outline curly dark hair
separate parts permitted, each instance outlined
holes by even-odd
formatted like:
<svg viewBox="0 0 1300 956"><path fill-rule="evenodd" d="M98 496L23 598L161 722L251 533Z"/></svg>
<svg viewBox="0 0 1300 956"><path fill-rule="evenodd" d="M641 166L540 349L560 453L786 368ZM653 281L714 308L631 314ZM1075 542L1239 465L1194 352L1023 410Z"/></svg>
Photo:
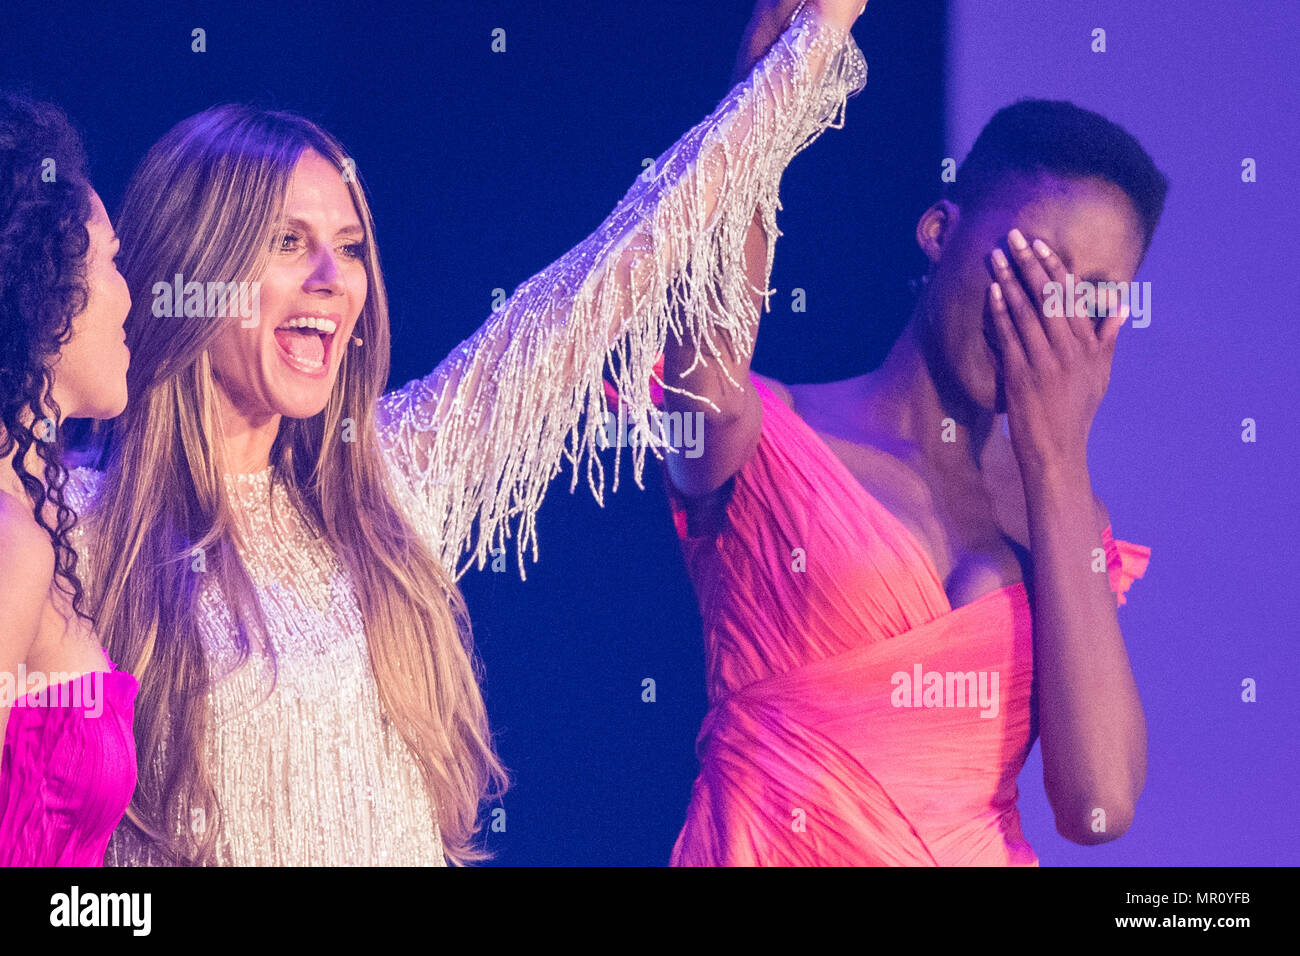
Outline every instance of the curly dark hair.
<svg viewBox="0 0 1300 956"><path fill-rule="evenodd" d="M73 612L85 619L83 586L76 573L77 555L67 539L78 518L63 496L69 471L63 463L63 428L38 427L51 415L57 423L61 415L52 395L51 363L72 333L73 319L85 309L90 296L84 272L91 239L86 224L93 213L86 157L80 136L59 108L0 90L0 457L13 452L12 467L32 501L35 520L49 535L55 551L55 582L72 599ZM27 471L27 457L32 448L43 465L41 477ZM53 510L54 525L47 520L46 510Z"/></svg>

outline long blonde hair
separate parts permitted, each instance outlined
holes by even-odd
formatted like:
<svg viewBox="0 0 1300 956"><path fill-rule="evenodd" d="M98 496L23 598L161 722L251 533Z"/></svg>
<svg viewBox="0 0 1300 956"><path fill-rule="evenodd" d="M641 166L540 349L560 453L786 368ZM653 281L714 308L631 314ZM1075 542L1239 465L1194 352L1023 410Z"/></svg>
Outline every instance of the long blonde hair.
<svg viewBox="0 0 1300 956"><path fill-rule="evenodd" d="M250 636L265 626L248 571L235 553L236 524L225 496L216 385L207 351L221 330L221 321L198 317L154 318L152 284L181 273L187 281L254 282L265 267L292 171L305 149L313 149L343 171L347 154L331 135L298 115L230 105L209 109L178 124L151 148L132 179L117 226L124 250L120 265L134 300L126 328L131 352L129 409L109 426L101 462L107 471L92 521L92 600L103 642L119 665L141 681L135 727L141 778L127 819L176 863L214 863L221 821L207 753L209 671L198 628L200 576L189 570L193 548L202 548L238 628L241 662L249 655ZM311 419L283 419L271 453L274 474L326 538L352 579L365 625L370 664L383 708L419 764L449 860L460 865L488 856L477 840L479 803L507 787L506 773L493 749L464 600L453 580L396 507L375 432L375 405L389 376L390 320L369 207L357 177L344 176L363 226L368 293L356 327L366 347L347 350L326 408ZM355 441L340 441L342 421L355 422ZM207 821L196 834L191 820Z"/></svg>

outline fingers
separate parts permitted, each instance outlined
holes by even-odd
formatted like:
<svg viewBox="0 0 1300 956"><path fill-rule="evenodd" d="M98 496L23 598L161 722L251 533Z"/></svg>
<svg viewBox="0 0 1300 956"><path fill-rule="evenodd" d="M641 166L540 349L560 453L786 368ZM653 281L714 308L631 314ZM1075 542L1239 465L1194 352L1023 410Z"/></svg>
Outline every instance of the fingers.
<svg viewBox="0 0 1300 956"><path fill-rule="evenodd" d="M1036 239L1032 242L1031 247L1040 264L1051 281L1057 284L1059 289L1064 290L1067 286L1068 269L1058 255L1042 239ZM1082 316L1072 315L1066 303L1064 319L1066 327L1075 337L1084 342L1095 337L1097 333L1091 317L1085 323Z"/></svg>
<svg viewBox="0 0 1300 956"><path fill-rule="evenodd" d="M1074 335L1069 317L1050 314L1044 307L1047 301L1047 283L1054 281L1064 281L1064 270L1062 265L1061 279L1050 275L1041 256L1037 254L1020 230L1015 227L1008 232L1007 242L1015 268L1028 291L1030 299L1048 340L1058 347L1063 344L1065 337Z"/></svg>
<svg viewBox="0 0 1300 956"><path fill-rule="evenodd" d="M1006 300L1000 283L996 281L990 285L988 292L989 306L1002 355L1004 368L1018 368L1026 363L1025 351L1016 328L1011 318Z"/></svg>
<svg viewBox="0 0 1300 956"><path fill-rule="evenodd" d="M1052 281L1064 284L1067 270L1064 264L1057 254L1041 239L1034 239L1031 246L1042 268Z"/></svg>
<svg viewBox="0 0 1300 956"><path fill-rule="evenodd" d="M1038 303L1030 300L1017 275L1013 270L1007 257L1000 248L995 248L991 254L993 276L1001 294L1002 300L1022 344L1024 354L1031 363L1039 363L1048 359L1052 350L1051 345L1046 336L1040 316Z"/></svg>
<svg viewBox="0 0 1300 956"><path fill-rule="evenodd" d="M1118 336L1119 330L1129 317L1130 311L1128 304L1124 304L1117 312L1105 317L1098 328L1096 335L1099 342L1107 351L1113 351Z"/></svg>

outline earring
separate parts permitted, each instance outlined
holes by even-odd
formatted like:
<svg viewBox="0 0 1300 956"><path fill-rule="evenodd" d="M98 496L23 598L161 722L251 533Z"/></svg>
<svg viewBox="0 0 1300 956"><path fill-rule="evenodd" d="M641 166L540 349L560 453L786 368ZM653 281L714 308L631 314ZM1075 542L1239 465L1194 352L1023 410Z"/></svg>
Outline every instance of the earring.
<svg viewBox="0 0 1300 956"><path fill-rule="evenodd" d="M363 346L363 340L359 337L354 334L351 338L351 344L355 346Z"/></svg>

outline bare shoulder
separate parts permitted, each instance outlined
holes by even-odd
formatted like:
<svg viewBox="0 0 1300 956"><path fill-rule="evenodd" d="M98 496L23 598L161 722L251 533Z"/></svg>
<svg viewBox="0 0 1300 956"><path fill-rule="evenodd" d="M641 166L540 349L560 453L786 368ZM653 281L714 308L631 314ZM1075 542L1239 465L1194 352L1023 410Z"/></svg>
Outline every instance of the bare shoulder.
<svg viewBox="0 0 1300 956"><path fill-rule="evenodd" d="M793 397L789 387L775 379L751 371L751 376L775 395L788 407L793 407Z"/></svg>
<svg viewBox="0 0 1300 956"><path fill-rule="evenodd" d="M46 585L54 572L54 552L48 533L37 524L31 509L13 495L0 492L0 570L3 574L0 587L4 587L5 579L25 579L38 580L43 576Z"/></svg>
<svg viewBox="0 0 1300 956"><path fill-rule="evenodd" d="M0 654L5 658L25 659L47 598L54 571L54 551L49 536L36 522L31 511L18 499L6 493L0 493L0 606L6 610L0 622Z"/></svg>

